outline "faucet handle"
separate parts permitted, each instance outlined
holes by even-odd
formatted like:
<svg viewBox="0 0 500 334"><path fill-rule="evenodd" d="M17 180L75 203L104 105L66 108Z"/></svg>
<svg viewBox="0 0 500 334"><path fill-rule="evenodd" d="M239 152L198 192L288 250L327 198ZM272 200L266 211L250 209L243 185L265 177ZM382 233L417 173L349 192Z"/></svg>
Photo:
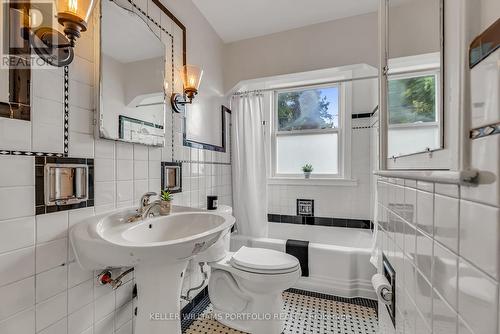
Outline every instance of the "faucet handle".
<svg viewBox="0 0 500 334"><path fill-rule="evenodd" d="M139 208L141 210L146 206L149 204L150 197L152 196L156 196L158 194L155 192L148 192L143 195L142 196L140 201Z"/></svg>

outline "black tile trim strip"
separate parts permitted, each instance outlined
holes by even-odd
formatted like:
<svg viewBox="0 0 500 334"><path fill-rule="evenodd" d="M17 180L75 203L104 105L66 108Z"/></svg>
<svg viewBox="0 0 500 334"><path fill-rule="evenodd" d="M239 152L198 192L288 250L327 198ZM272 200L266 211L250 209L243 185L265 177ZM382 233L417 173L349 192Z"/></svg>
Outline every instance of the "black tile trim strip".
<svg viewBox="0 0 500 334"><path fill-rule="evenodd" d="M56 212L83 208L88 207L93 207L95 198L94 193L94 159L80 158L70 158L59 156L37 156L35 159L35 215L39 215ZM88 200L79 203L66 205L53 205L49 206L45 205L44 178L44 168L46 163L69 164L86 164L88 167Z"/></svg>
<svg viewBox="0 0 500 334"><path fill-rule="evenodd" d="M500 134L500 122L496 123L495 123L478 128L474 129L470 131L470 138L473 139L477 139L497 134Z"/></svg>
<svg viewBox="0 0 500 334"><path fill-rule="evenodd" d="M356 305L367 307L371 308L377 311L378 309L378 301L359 297L352 298L348 298L331 295L322 293L314 292L292 288L285 291L288 292L308 296L322 299L331 300L338 302L346 303Z"/></svg>
<svg viewBox="0 0 500 334"><path fill-rule="evenodd" d="M290 215L268 214L268 222L275 223L302 224L301 225L325 226L332 227L354 228L365 229L373 229L373 224L371 220L355 219L345 218L323 217L297 216Z"/></svg>
<svg viewBox="0 0 500 334"><path fill-rule="evenodd" d="M183 163L200 164L204 164L221 165L226 165L231 166L231 163L229 162L211 162L205 161L187 160L174 160L174 162L179 163Z"/></svg>
<svg viewBox="0 0 500 334"><path fill-rule="evenodd" d="M208 287L205 287L202 291L197 294L192 301L182 308L181 313L181 322L182 334L186 331L196 319L199 315L203 313L210 303L208 292Z"/></svg>
<svg viewBox="0 0 500 334"><path fill-rule="evenodd" d="M64 66L64 143L63 141L64 147L64 155L66 158L69 154L69 66Z"/></svg>

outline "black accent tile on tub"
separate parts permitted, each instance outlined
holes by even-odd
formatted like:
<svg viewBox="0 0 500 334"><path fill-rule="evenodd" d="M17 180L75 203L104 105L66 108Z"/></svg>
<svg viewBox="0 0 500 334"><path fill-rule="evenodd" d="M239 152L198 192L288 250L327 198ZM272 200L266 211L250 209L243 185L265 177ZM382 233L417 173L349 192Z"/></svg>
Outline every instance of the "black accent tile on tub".
<svg viewBox="0 0 500 334"><path fill-rule="evenodd" d="M279 222L277 223L281 222L281 216L277 214L268 214L268 222Z"/></svg>
<svg viewBox="0 0 500 334"><path fill-rule="evenodd" d="M56 157L46 157L46 163L67 164L87 164L87 159L83 158L76 158Z"/></svg>
<svg viewBox="0 0 500 334"><path fill-rule="evenodd" d="M314 225L323 226L332 226L332 224L333 218L323 217L314 217Z"/></svg>
<svg viewBox="0 0 500 334"><path fill-rule="evenodd" d="M281 223L299 224L302 224L302 217L298 216L281 215Z"/></svg>
<svg viewBox="0 0 500 334"><path fill-rule="evenodd" d="M333 218L332 225L330 226L339 227L347 227L347 219L341 218Z"/></svg>
<svg viewBox="0 0 500 334"><path fill-rule="evenodd" d="M303 216L302 219L302 224L309 225L315 225L315 217L305 216Z"/></svg>
<svg viewBox="0 0 500 334"><path fill-rule="evenodd" d="M360 220L351 219L347 220L347 227L351 228L370 229L370 221L368 220Z"/></svg>

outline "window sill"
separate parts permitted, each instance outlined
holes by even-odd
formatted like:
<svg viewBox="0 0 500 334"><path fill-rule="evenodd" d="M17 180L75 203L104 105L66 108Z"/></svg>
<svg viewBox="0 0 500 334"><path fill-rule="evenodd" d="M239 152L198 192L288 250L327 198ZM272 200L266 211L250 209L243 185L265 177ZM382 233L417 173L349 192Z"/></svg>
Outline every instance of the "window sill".
<svg viewBox="0 0 500 334"><path fill-rule="evenodd" d="M273 185L283 185L306 186L338 186L355 187L358 185L358 181L355 179L318 178L313 177L309 179L302 178L284 177L275 177L271 178L268 178L268 184Z"/></svg>

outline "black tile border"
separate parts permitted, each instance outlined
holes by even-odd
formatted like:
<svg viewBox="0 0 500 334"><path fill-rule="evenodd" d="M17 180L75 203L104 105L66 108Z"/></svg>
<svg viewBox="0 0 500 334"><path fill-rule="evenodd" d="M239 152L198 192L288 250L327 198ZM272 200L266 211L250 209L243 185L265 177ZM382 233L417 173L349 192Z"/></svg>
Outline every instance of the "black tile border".
<svg viewBox="0 0 500 334"><path fill-rule="evenodd" d="M359 297L349 298L332 295L321 293L292 288L284 291L288 292L301 295L318 298L322 299L331 300L338 302L346 303L371 308L378 312L378 301L376 300L368 299Z"/></svg>
<svg viewBox="0 0 500 334"><path fill-rule="evenodd" d="M203 313L210 303L208 291L208 287L206 287L194 297L192 301L182 308L181 313L181 322L182 334L189 328L199 315Z"/></svg>
<svg viewBox="0 0 500 334"><path fill-rule="evenodd" d="M47 157L43 156L37 156L35 159L35 215L40 215L44 214L77 209L94 206L94 159L80 158L55 157L51 156ZM88 200L79 203L67 205L57 205L49 206L45 205L44 188L44 169L46 163L69 164L84 164L88 166Z"/></svg>
<svg viewBox="0 0 500 334"><path fill-rule="evenodd" d="M323 217L319 217L297 216L290 215L268 214L268 222L275 223L283 223L305 225L323 226L332 227L354 228L363 229L373 229L373 223L371 220L355 219L345 218Z"/></svg>

